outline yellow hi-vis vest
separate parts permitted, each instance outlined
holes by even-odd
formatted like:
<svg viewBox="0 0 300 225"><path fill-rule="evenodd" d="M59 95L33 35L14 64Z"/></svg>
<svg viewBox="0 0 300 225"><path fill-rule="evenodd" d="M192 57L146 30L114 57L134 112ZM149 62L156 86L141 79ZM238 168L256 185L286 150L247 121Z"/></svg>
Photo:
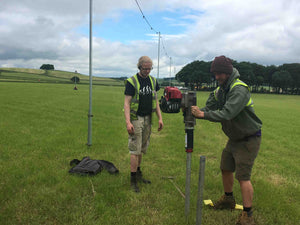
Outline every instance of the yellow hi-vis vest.
<svg viewBox="0 0 300 225"><path fill-rule="evenodd" d="M237 85L241 85L247 87L250 93L250 89L247 84L242 81L238 79L235 79L233 83L231 84L230 89L230 90ZM252 98L250 96L250 98L247 104L246 103L246 107L253 107L254 105ZM214 96L217 101L218 101L217 96L217 92L218 92L220 87L218 87L218 88L214 90Z"/></svg>
<svg viewBox="0 0 300 225"><path fill-rule="evenodd" d="M138 76L137 74L126 80L125 84L126 86L126 82L129 82L135 89L135 95L132 97L130 105L130 116L131 120L137 120L137 113L139 105L139 96L140 84L137 76ZM157 98L156 87L156 79L153 77L149 75L150 81L151 81L152 95L152 113L156 112L156 102Z"/></svg>

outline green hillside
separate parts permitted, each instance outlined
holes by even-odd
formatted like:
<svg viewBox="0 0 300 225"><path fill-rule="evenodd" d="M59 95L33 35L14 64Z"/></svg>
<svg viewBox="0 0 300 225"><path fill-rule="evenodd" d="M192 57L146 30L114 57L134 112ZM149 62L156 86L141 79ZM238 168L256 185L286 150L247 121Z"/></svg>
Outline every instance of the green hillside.
<svg viewBox="0 0 300 225"><path fill-rule="evenodd" d="M17 82L40 83L61 83L65 84L72 83L71 78L75 76L80 77L80 84L89 84L89 76L78 73L65 71L55 70L43 70L37 69L15 68L0 68L0 81L9 82ZM124 86L124 82L122 80L109 78L97 77L93 77L93 84L96 85L120 86Z"/></svg>

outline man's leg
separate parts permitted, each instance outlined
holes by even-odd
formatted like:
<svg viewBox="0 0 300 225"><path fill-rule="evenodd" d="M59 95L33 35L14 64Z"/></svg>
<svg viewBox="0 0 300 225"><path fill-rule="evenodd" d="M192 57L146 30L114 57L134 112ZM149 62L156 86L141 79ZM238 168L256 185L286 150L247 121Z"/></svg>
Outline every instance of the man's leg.
<svg viewBox="0 0 300 225"><path fill-rule="evenodd" d="M128 148L129 146L130 154L130 160L131 180L131 186L134 192L140 192L137 183L138 178L137 173L137 168L139 164L139 155L141 155L142 139L142 130L143 122L142 118L138 118L138 120L131 121L134 127L135 132L133 135L129 135Z"/></svg>
<svg viewBox="0 0 300 225"><path fill-rule="evenodd" d="M233 187L234 181L233 172L222 170L222 178L223 182L224 192L228 193L232 193L233 191Z"/></svg>
<svg viewBox="0 0 300 225"><path fill-rule="evenodd" d="M252 215L253 211L252 210L253 190L252 184L251 184L250 180L242 181L244 180L239 180L241 190L243 201L243 210L238 219L236 223L236 225L254 225L255 223L254 219Z"/></svg>
<svg viewBox="0 0 300 225"><path fill-rule="evenodd" d="M130 164L131 172L137 172L138 163L139 155L131 154L130 157Z"/></svg>
<svg viewBox="0 0 300 225"><path fill-rule="evenodd" d="M137 167L140 167L142 160L142 154L140 154L139 156L138 154L137 161Z"/></svg>
<svg viewBox="0 0 300 225"><path fill-rule="evenodd" d="M134 192L140 192L140 191L137 184L137 173L138 159L138 155L132 154L130 156L130 162L131 178L131 186Z"/></svg>
<svg viewBox="0 0 300 225"><path fill-rule="evenodd" d="M242 195L243 201L243 206L249 208L247 207L252 207L253 193L253 188L250 180L246 181L239 181Z"/></svg>
<svg viewBox="0 0 300 225"><path fill-rule="evenodd" d="M142 132L142 150L141 150L143 154L146 154L150 141L151 129L151 116L147 116L145 117L144 118L144 122ZM138 157L138 164L137 173L138 181L142 181L143 183L150 184L151 182L151 181L144 179L143 176L141 169L142 155L141 153Z"/></svg>
<svg viewBox="0 0 300 225"><path fill-rule="evenodd" d="M221 167L222 174L222 178L224 191L225 193L221 197L215 204L214 202L214 209L234 209L236 204L235 201L233 194L233 183L234 185L233 171L235 171L235 164L231 151L231 143L229 140L225 148L222 153L221 162L220 169Z"/></svg>
<svg viewBox="0 0 300 225"><path fill-rule="evenodd" d="M240 143L239 150L235 158L237 163L236 166L236 173L235 175L240 184L241 191L243 202L243 210L238 219L236 224L241 225L247 224L248 225L255 225L254 219L252 215L253 211L252 209L253 193L253 188L250 180L252 168L256 157L258 153L260 145L261 139L260 137L253 137L244 142Z"/></svg>
<svg viewBox="0 0 300 225"><path fill-rule="evenodd" d="M235 200L233 196L233 187L234 181L233 176L233 172L225 170L222 170L222 176L223 186L225 194L214 204L214 209L234 209L235 207Z"/></svg>

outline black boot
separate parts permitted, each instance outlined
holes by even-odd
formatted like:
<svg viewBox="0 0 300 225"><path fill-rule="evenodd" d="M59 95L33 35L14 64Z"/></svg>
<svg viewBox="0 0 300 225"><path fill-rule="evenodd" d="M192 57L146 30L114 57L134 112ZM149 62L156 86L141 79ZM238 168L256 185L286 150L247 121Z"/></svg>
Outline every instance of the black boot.
<svg viewBox="0 0 300 225"><path fill-rule="evenodd" d="M142 171L138 169L137 172L137 178L138 182L142 182L146 184L151 184L151 181L149 180L144 179L142 175Z"/></svg>
<svg viewBox="0 0 300 225"><path fill-rule="evenodd" d="M137 184L137 173L131 173L131 187L134 192L139 193L140 192L139 188Z"/></svg>

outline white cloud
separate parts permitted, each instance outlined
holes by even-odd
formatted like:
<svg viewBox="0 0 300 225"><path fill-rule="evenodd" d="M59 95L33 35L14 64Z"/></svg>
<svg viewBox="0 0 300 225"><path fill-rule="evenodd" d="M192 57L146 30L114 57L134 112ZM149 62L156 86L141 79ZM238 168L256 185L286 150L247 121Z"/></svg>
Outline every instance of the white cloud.
<svg viewBox="0 0 300 225"><path fill-rule="evenodd" d="M187 14L181 18L162 18L177 26L181 24L186 27L186 32L177 34L165 34L162 29L165 47L178 72L182 66L196 59L208 61L219 55L224 54L238 61L249 61L264 64L279 64L293 62L300 62L300 15L300 2L296 0L279 0L269 1L251 0L247 1L231 0L210 1L204 0L199 1L189 0L154 0L152 1L139 1L146 15L154 11L170 11L183 10ZM2 0L0 10L0 67L8 66L37 68L44 63L53 63L57 69L75 71L88 74L89 37L75 32L78 27L88 27L88 18L89 8L88 1L58 0L41 0L37 1L25 0ZM157 64L157 35L148 34L153 37L151 41L133 40L129 43L115 42L96 37L93 40L93 63L94 73L103 76L129 76L136 72L136 62L139 57L146 54L153 58L154 68ZM122 14L125 9L139 11L134 1L104 0L94 2L94 24L100 24L104 18L113 18L121 23ZM169 59L162 50L160 56L160 76L169 76ZM145 22L140 18L136 18L143 23ZM156 74L156 67L152 74ZM187 24L187 19L192 22Z"/></svg>

